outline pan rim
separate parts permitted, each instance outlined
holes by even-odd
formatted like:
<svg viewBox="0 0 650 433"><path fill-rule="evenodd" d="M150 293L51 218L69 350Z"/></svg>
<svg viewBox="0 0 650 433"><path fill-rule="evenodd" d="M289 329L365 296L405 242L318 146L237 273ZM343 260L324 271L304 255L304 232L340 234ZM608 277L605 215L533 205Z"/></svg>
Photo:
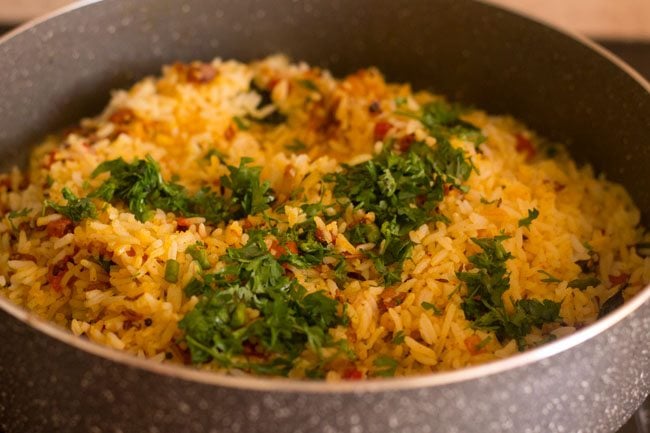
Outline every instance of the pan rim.
<svg viewBox="0 0 650 433"><path fill-rule="evenodd" d="M632 314L650 300L650 285L647 285L635 296L613 312L570 335L531 350L498 360L457 370L404 377L332 382L231 375L200 370L194 367L157 363L75 336L67 330L41 318L0 295L0 309L14 318L39 332L81 351L130 368L139 369L150 373L210 386L265 392L294 392L318 394L367 393L408 390L456 384L505 372L541 361L570 349L597 336ZM583 36L524 13L484 0L473 0L488 7L519 17L550 29L584 46L612 63L639 84L650 95L650 83L624 61L603 47ZM104 1L100 0L81 0L25 23L0 38L0 47L16 36L56 17Z"/></svg>

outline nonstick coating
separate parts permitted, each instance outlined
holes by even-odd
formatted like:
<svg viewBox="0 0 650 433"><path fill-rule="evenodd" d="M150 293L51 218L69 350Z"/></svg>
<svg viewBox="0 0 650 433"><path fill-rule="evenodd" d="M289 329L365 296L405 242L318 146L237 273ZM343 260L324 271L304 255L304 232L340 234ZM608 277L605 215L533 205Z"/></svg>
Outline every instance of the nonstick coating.
<svg viewBox="0 0 650 433"><path fill-rule="evenodd" d="M465 0L397 0L315 1L107 0L80 7L50 18L0 41L0 165L3 169L26 160L28 147L44 134L99 111L114 88L125 87L145 75L159 72L160 65L178 60L236 58L244 61L279 52L329 69L339 75L370 65L377 66L391 81L406 81L496 113L511 113L547 137L568 143L573 156L625 185L646 217L650 214L650 183L646 172L650 164L650 95L647 84L596 49L553 29L486 4ZM190 379L106 358L104 349L82 350L37 330L0 299L0 431L13 432L447 432L611 432L619 428L650 391L650 302L641 303L600 332L585 330L584 341L563 350L561 341L519 357L535 356L535 361L521 362L511 368L476 369L443 383L424 377L421 385L397 381L375 386L360 384L356 393L326 385L318 389L260 379L252 386Z"/></svg>

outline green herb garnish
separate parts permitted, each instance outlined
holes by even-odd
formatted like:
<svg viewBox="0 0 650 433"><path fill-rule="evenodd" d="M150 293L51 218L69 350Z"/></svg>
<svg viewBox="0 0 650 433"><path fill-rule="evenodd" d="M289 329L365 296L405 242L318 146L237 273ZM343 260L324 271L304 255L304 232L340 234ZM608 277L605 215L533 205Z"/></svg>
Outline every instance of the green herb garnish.
<svg viewBox="0 0 650 433"><path fill-rule="evenodd" d="M492 337L491 336L487 336L487 337L480 341L475 347L476 350L479 351L483 349L487 344L492 341Z"/></svg>
<svg viewBox="0 0 650 433"><path fill-rule="evenodd" d="M435 211L443 196L445 183L455 183L467 180L472 167L464 158L464 151L454 148L445 140L433 148L421 142L414 142L405 153L398 153L392 150L390 144L386 145L383 151L371 160L354 166L344 165L343 171L326 176L325 181L334 183L333 194L344 203L350 203L356 207L375 214L375 223L353 227L349 233L353 241L377 243L377 249L369 252L379 273L383 275L385 284L389 285L400 280L401 268L404 261L409 257L412 245L407 233L423 224L446 218Z"/></svg>
<svg viewBox="0 0 650 433"><path fill-rule="evenodd" d="M585 290L589 287L594 287L600 284L602 282L598 278L591 276L588 277L575 279L570 281L567 285L572 288L576 288L580 290Z"/></svg>
<svg viewBox="0 0 650 433"><path fill-rule="evenodd" d="M374 371L374 375L380 377L391 377L395 375L396 370L398 366L398 361L391 357L387 356L379 356L373 361L373 365L378 368Z"/></svg>
<svg viewBox="0 0 650 433"><path fill-rule="evenodd" d="M173 259L166 260L165 267L164 278L167 282L172 283L177 283L179 278L179 274L180 266L179 262Z"/></svg>
<svg viewBox="0 0 650 433"><path fill-rule="evenodd" d="M426 310L431 310L436 316L440 316L442 315L442 311L435 305L426 301L421 303L422 308L424 308Z"/></svg>
<svg viewBox="0 0 650 433"><path fill-rule="evenodd" d="M606 315L610 313L622 305L623 305L624 301L623 292L627 288L628 284L623 284L617 292L609 298L601 305L598 316L599 319Z"/></svg>
<svg viewBox="0 0 650 433"><path fill-rule="evenodd" d="M539 215L539 211L535 208L528 210L528 216L519 220L518 222L518 226L520 227L524 227L529 228L529 227L533 220L535 220Z"/></svg>
<svg viewBox="0 0 650 433"><path fill-rule="evenodd" d="M273 111L262 118L255 118L248 115L248 119L260 123L271 125L278 125L287 121L287 116L279 110L277 106L273 103L270 91L259 86L253 80L251 83L251 90L253 90L260 95L261 99L257 106L258 109L271 105L275 107Z"/></svg>
<svg viewBox="0 0 650 433"><path fill-rule="evenodd" d="M502 242L509 237L503 235L492 238L472 239L483 251L468 258L477 271L467 272L457 272L457 277L467 285L468 293L461 305L467 319L472 321L473 328L493 331L499 340L513 339L517 341L520 351L525 347L524 337L529 334L533 326L540 326L545 323L555 322L559 320L560 303L549 300L524 299L513 301L514 311L510 313L506 311L502 297L505 292L509 287L509 277L505 263L513 256L503 247Z"/></svg>
<svg viewBox="0 0 650 433"><path fill-rule="evenodd" d="M93 261L99 265L106 273L110 272L111 265L112 266L116 264L110 259L108 259L101 255L98 256L91 259Z"/></svg>
<svg viewBox="0 0 650 433"><path fill-rule="evenodd" d="M66 205L60 205L48 200L45 203L46 207L52 208L56 212L66 217L75 223L87 218L96 218L97 214L95 206L89 198L78 198L69 188L63 188L61 192L63 196L63 198L68 201Z"/></svg>
<svg viewBox="0 0 650 433"><path fill-rule="evenodd" d="M208 260L206 251L204 245L198 243L188 247L185 252L191 256L193 260L197 262L202 269L205 270L209 269L211 266Z"/></svg>
<svg viewBox="0 0 650 433"><path fill-rule="evenodd" d="M399 331L395 333L393 337L391 342L396 345L401 344L404 342L406 336L404 331L403 330L399 330Z"/></svg>
<svg viewBox="0 0 650 433"><path fill-rule="evenodd" d="M296 82L302 86L307 89L315 92L319 92L320 91L318 87L314 82L314 81L307 79L300 79Z"/></svg>
<svg viewBox="0 0 650 433"><path fill-rule="evenodd" d="M286 275L280 261L271 254L265 245L262 231L253 231L247 244L240 248L229 248L222 260L226 266L215 274L209 274L185 288L187 294L202 294L201 299L195 308L187 314L179 324L183 331L194 362L201 363L213 360L224 367L248 370L261 374L286 374L292 367L294 361L307 347L320 356L322 347L338 347L339 342L334 342L327 329L342 323L338 311L338 303L321 292L310 293L294 279ZM244 313L247 308L258 311L259 316L255 319L248 319ZM246 355L251 349L255 352L254 356Z"/></svg>
<svg viewBox="0 0 650 433"><path fill-rule="evenodd" d="M158 164L148 155L146 159L136 160L130 165L120 158L102 163L93 172L92 177L96 177L104 173L110 173L110 177L101 184L90 196L100 198L108 202L123 201L139 221L148 220L155 208L185 216L201 216L211 223L243 218L248 215L259 213L267 209L275 197L267 182L260 182L261 168L248 166L252 159L242 158L238 167L228 166L230 174L221 178L221 186L229 191L228 195L220 195L205 186L192 196L182 185L172 182L168 182L163 179Z"/></svg>
<svg viewBox="0 0 650 433"><path fill-rule="evenodd" d="M305 143L298 139L294 139L290 144L286 144L284 147L288 150L294 152L299 152L307 149L307 145Z"/></svg>
<svg viewBox="0 0 650 433"><path fill-rule="evenodd" d="M239 130L244 131L248 130L250 129L250 125L243 120L243 119L238 116L233 116L233 121L236 125Z"/></svg>
<svg viewBox="0 0 650 433"><path fill-rule="evenodd" d="M458 105L450 104L444 101L432 101L422 107L420 113L413 113L400 111L396 113L409 117L414 118L420 121L438 141L447 140L453 136L457 136L462 139L472 142L478 148L480 144L486 141L486 137L481 133L479 128L468 122L460 118L465 109Z"/></svg>
<svg viewBox="0 0 650 433"><path fill-rule="evenodd" d="M554 276L543 270L538 270L538 273L540 273L546 276L547 278L542 279L541 281L547 283L558 283L562 282L562 280Z"/></svg>
<svg viewBox="0 0 650 433"><path fill-rule="evenodd" d="M639 256L644 258L646 257L650 257L650 242L644 242L642 243L638 243L635 245L636 251Z"/></svg>

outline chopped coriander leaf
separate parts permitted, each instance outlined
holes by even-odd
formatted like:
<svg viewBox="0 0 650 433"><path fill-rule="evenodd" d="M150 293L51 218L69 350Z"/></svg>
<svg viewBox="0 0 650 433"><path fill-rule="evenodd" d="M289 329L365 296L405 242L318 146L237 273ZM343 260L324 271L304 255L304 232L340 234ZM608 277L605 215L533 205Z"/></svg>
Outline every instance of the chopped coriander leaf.
<svg viewBox="0 0 650 433"><path fill-rule="evenodd" d="M241 158L239 167L227 166L230 172L230 176L222 176L221 181L221 185L232 190L231 208L230 212L234 214L233 218L242 218L248 215L260 213L269 208L269 204L275 199L273 191L268 181L260 182L261 167L253 166L253 167L246 165L254 160L250 158Z"/></svg>
<svg viewBox="0 0 650 433"><path fill-rule="evenodd" d="M481 134L479 128L468 122L460 118L465 109L457 105L448 103L444 101L432 101L422 107L420 113L398 112L396 113L419 120L438 141L448 140L452 136L457 136L462 139L470 141L477 147L487 139Z"/></svg>
<svg viewBox="0 0 650 433"><path fill-rule="evenodd" d="M185 295L189 297L199 295L206 293L210 291L210 287L207 287L205 283L197 278L193 278L184 288Z"/></svg>
<svg viewBox="0 0 650 433"><path fill-rule="evenodd" d="M543 270L538 270L538 273L540 273L546 276L547 278L542 279L541 281L545 283L558 283L562 282L562 280L554 276Z"/></svg>
<svg viewBox="0 0 650 433"><path fill-rule="evenodd" d="M452 292L451 291L447 297L448 300L450 300L455 294L459 292L462 286L462 283L459 283Z"/></svg>
<svg viewBox="0 0 650 433"><path fill-rule="evenodd" d="M403 96L399 96L394 99L395 106L400 107L406 104L407 102L407 98Z"/></svg>
<svg viewBox="0 0 650 433"><path fill-rule="evenodd" d="M179 262L173 259L166 260L164 275L165 280L170 283L174 283L178 282L180 266Z"/></svg>
<svg viewBox="0 0 650 433"><path fill-rule="evenodd" d="M379 356L373 361L373 365L378 368L374 371L374 375L380 377L391 377L395 375L396 370L398 366L398 361L391 357L387 356Z"/></svg>
<svg viewBox="0 0 650 433"><path fill-rule="evenodd" d="M12 211L7 214L7 218L12 219L24 217L28 216L32 210L31 208L26 208L16 211Z"/></svg>
<svg viewBox="0 0 650 433"><path fill-rule="evenodd" d="M405 339L405 333L403 330L399 330L399 331L395 333L392 339L392 343L397 345L403 343Z"/></svg>
<svg viewBox="0 0 650 433"><path fill-rule="evenodd" d="M495 204L495 203L499 204L500 203L502 199L501 198L495 199L490 201L483 197L481 197L480 202L483 204L487 204L487 205L491 204Z"/></svg>
<svg viewBox="0 0 650 433"><path fill-rule="evenodd" d="M585 290L589 287L594 287L600 284L601 282L599 279L593 276L588 277L575 279L570 281L567 285L572 288L576 288L580 290Z"/></svg>
<svg viewBox="0 0 650 433"><path fill-rule="evenodd" d="M219 272L205 276L185 289L187 294L202 294L196 307L185 316L179 325L184 332L194 363L201 363L213 360L224 367L240 368L263 374L286 374L292 367L294 361L308 346L319 358L323 347L338 347L328 332L329 328L339 325L342 319L338 314L338 302L321 292L310 293L293 278L287 277L281 264L267 249L262 231L251 231L248 243L240 248L229 248L222 260L226 266ZM257 310L257 318L249 319L245 313L247 309ZM257 356L247 357L245 348L255 347Z"/></svg>
<svg viewBox="0 0 650 433"><path fill-rule="evenodd" d="M582 272L586 274L596 274L598 269L600 259L599 255L595 252L591 250L588 251L589 257L588 259L578 260L574 263L579 266Z"/></svg>
<svg viewBox="0 0 650 433"><path fill-rule="evenodd" d="M623 284L617 292L609 298L601 305L598 316L599 319L613 311L622 305L623 305L624 301L623 292L627 288L628 284Z"/></svg>
<svg viewBox="0 0 650 433"><path fill-rule="evenodd" d="M300 85L307 89L315 92L319 92L320 91L317 85L312 80L308 79L301 79L297 81Z"/></svg>
<svg viewBox="0 0 650 433"><path fill-rule="evenodd" d="M346 236L349 241L354 244L359 245L357 244L376 243L381 240L381 231L376 225L372 223L368 223L364 224L362 223L354 226L346 231Z"/></svg>
<svg viewBox="0 0 650 433"><path fill-rule="evenodd" d="M203 158L206 160L211 160L212 156L216 156L223 164L225 160L225 155L220 151L217 149L213 148L206 152L206 153Z"/></svg>
<svg viewBox="0 0 650 433"><path fill-rule="evenodd" d="M518 222L518 226L520 227L524 227L529 228L529 227L533 220L535 220L539 215L539 211L535 208L528 210L528 216L519 220Z"/></svg>
<svg viewBox="0 0 650 433"><path fill-rule="evenodd" d="M112 261L113 260L107 259L101 255L98 256L91 259L93 261L102 267L102 268L106 273L110 272L111 265L112 266L116 264Z"/></svg>
<svg viewBox="0 0 650 433"><path fill-rule="evenodd" d="M307 145L305 143L298 139L294 139L291 143L284 146L287 150L294 152L299 152L307 149Z"/></svg>
<svg viewBox="0 0 650 433"><path fill-rule="evenodd" d="M341 317L341 325L345 326L349 326L350 322L350 317L349 317L347 312L349 304L345 303L342 308Z"/></svg>
<svg viewBox="0 0 650 433"><path fill-rule="evenodd" d="M236 125L239 130L244 131L248 130L250 129L250 125L243 120L243 119L238 116L233 116L232 120Z"/></svg>
<svg viewBox="0 0 650 433"><path fill-rule="evenodd" d="M242 218L252 213L259 213L265 210L274 199L273 191L269 188L269 182L260 182L261 167L249 167L250 158L242 158L238 167L227 166L230 173L220 179L222 187L230 190L228 196L218 195L208 187L202 187L193 197L182 185L172 182L166 182L162 177L158 164L149 156L144 159L128 164L121 158L103 162L93 172L92 177L96 177L103 173L110 173L110 177L89 195L110 202L120 201L125 203L138 220L145 221L150 217L154 209L161 209L167 212L172 212L185 216L204 216L208 222L213 223Z"/></svg>
<svg viewBox="0 0 650 433"><path fill-rule="evenodd" d="M635 246L637 253L639 256L644 258L646 257L650 257L650 242L645 242L647 243L637 243Z"/></svg>
<svg viewBox="0 0 650 433"><path fill-rule="evenodd" d="M13 220L17 218L20 218L28 216L32 210L31 208L24 208L24 209L17 211L12 211L7 214L7 218L11 227L12 230L17 230L17 227L15 225Z"/></svg>
<svg viewBox="0 0 650 433"><path fill-rule="evenodd" d="M287 121L287 116L281 112L279 110L273 103L270 90L258 86L256 82L252 80L251 85L251 90L253 90L260 95L261 99L257 106L258 109L265 107L272 104L276 109L262 118L247 117L251 120L260 123L272 125L278 125Z"/></svg>
<svg viewBox="0 0 650 433"><path fill-rule="evenodd" d="M461 305L467 319L471 321L474 328L493 331L501 342L507 339L516 339L520 351L525 348L524 337L531 332L533 326L539 327L544 324L558 321L561 303L548 300L524 299L513 301L514 311L510 312L506 311L502 296L509 287L509 277L505 262L513 256L503 247L502 242L508 237L503 235L492 238L472 239L474 243L481 247L482 252L469 257L469 261L474 265L477 271L467 272L457 272L457 277L468 287L468 293Z"/></svg>
<svg viewBox="0 0 650 433"><path fill-rule="evenodd" d="M431 310L436 316L440 316L442 315L442 311L435 305L426 301L421 303L422 308L424 308L426 310Z"/></svg>
<svg viewBox="0 0 650 433"><path fill-rule="evenodd" d="M480 341L475 347L476 350L479 351L481 350L488 344L492 341L492 337L491 336L487 336L487 337Z"/></svg>
<svg viewBox="0 0 650 433"><path fill-rule="evenodd" d="M102 162L91 174L93 179L104 173L110 173L110 177L101 184L90 196L103 199L108 202L118 200L125 203L138 220L144 221L150 218L152 208L160 208L168 211L179 212L189 208L189 198L184 188L178 184L165 182L162 178L158 164L148 155L145 159L136 160L131 164L126 163L122 158Z"/></svg>
<svg viewBox="0 0 650 433"><path fill-rule="evenodd" d="M67 188L63 188L62 191L63 198L68 201L66 205L60 205L48 200L45 203L46 207L52 208L56 212L66 217L75 223L87 218L96 218L97 214L96 209L90 198L79 198Z"/></svg>
<svg viewBox="0 0 650 433"><path fill-rule="evenodd" d="M399 153L391 149L391 143L386 144L383 151L369 161L355 165L343 165L343 171L325 176L325 182L334 183L333 193L343 203L350 203L355 207L375 214L375 224L353 227L349 233L352 242L357 243L371 242L376 244L376 249L366 252L374 261L376 271L383 276L384 284L389 285L401 280L402 263L410 256L412 244L408 236L409 232L423 224L446 219L435 211L443 197L446 182L457 185L469 177L472 167L465 159L463 149L455 149L445 140L441 140L434 149L423 142L413 142L405 152Z"/></svg>

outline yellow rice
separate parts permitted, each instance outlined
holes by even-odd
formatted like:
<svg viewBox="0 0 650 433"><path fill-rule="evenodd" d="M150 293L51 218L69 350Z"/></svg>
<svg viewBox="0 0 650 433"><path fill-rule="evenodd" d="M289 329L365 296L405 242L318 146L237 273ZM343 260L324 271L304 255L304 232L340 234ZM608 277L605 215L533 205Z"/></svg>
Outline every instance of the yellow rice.
<svg viewBox="0 0 650 433"><path fill-rule="evenodd" d="M210 149L218 149L233 166L244 156L252 157L282 202L300 187L316 201L321 194L331 201L331 190L321 191L321 175L335 171L341 162L356 163L369 159L379 146L372 131L378 121L390 121L395 138L413 133L418 140L431 140L419 121L396 114L396 97L405 98L407 109L416 111L434 95L412 91L408 84L387 84L377 69L365 69L338 81L325 71L276 56L249 64L217 59L210 63L217 75L206 83L187 81L188 68L199 66L176 65L164 68L161 78L146 78L127 90L116 91L102 115L82 121L77 129L50 137L35 148L28 171L14 170L0 179L0 294L43 317L97 343L162 362L186 362L186 348L177 322L198 303L197 297L187 297L182 289L199 269L184 250L199 240L207 245L209 263L216 267L228 247L241 247L247 240L244 220L212 227L199 217L188 219L188 230L179 230L176 215L158 210L149 221L140 222L123 205L101 207L98 218L84 220L65 236L50 237L46 228L62 216L43 210L43 199L61 202L61 188L68 187L80 197L88 194L90 174L102 161L123 157L127 162L150 155L159 163L165 180L175 174L190 191L215 182L228 171L217 157L203 158ZM454 191L446 196L439 209L451 221L426 224L409 233L415 246L402 271L402 282L390 290L405 294L401 304L385 308L386 289L377 281L350 281L340 288L335 281L310 269L297 272L296 278L311 292L320 290L349 304L350 325L330 330L335 338L347 338L357 360L331 366L326 376L330 381L349 376L350 368L365 378L379 355L398 359L397 376L456 369L516 354L515 341L501 343L488 332L472 329L460 307L464 294L455 275L478 250L469 238L509 235L503 246L515 257L507 262L511 283L504 302L526 298L550 299L561 303L562 323L535 330L525 340L532 346L550 333L561 337L596 320L600 305L618 290L609 277L629 274L629 285L623 294L627 300L650 282L650 258L639 257L633 245L649 239L640 225L640 213L622 187L594 174L589 166L579 167L560 149L555 159L544 157L538 137L514 119L473 111L463 117L480 128L487 139L478 154L473 143L455 138L452 145L464 149L477 168L467 182L469 192ZM274 102L284 111L291 111L292 121L274 128L239 129L232 118L258 112L259 96L248 89L253 76L266 85L272 82ZM600 255L599 285L582 291L566 284L581 273L576 261L589 259L587 244ZM345 225L316 221L342 252L360 253L345 237ZM71 255L58 292L48 281L49 269ZM164 281L164 265L169 258L180 262L180 279L175 285ZM361 255L347 264L360 275L367 275L372 261ZM298 207L287 206L284 217L290 226L307 218ZM91 259L100 252L108 255L116 265L108 273ZM517 225L532 207L539 210L539 216L529 228ZM288 151L285 146L297 137L308 146L300 152ZM488 343L478 353L466 344L473 335ZM522 138L538 148L532 160L525 149L516 149ZM555 285L542 282L541 269L563 280ZM443 307L440 315L421 307L423 301ZM27 216L10 219L8 213L32 208ZM305 78L315 82L319 91L297 84ZM378 101L382 113L370 113L368 106ZM349 224L361 217L350 210L345 217ZM305 370L298 367L290 375L300 378ZM133 119L119 119L123 113L133 113ZM403 330L403 342L392 341Z"/></svg>

